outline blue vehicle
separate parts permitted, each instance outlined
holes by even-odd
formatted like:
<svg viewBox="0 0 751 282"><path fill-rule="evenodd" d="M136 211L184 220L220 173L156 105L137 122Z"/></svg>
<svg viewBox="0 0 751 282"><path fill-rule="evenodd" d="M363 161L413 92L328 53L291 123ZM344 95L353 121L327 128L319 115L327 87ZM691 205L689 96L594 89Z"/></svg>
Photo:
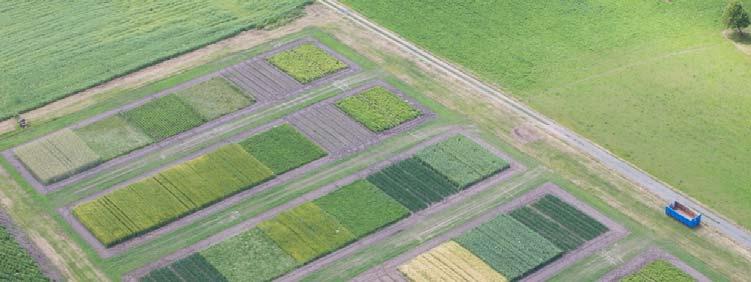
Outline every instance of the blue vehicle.
<svg viewBox="0 0 751 282"><path fill-rule="evenodd" d="M700 225L702 215L696 211L686 206L681 204L677 201L674 202L666 206L665 210L665 214L677 220L687 226L691 228L695 228Z"/></svg>

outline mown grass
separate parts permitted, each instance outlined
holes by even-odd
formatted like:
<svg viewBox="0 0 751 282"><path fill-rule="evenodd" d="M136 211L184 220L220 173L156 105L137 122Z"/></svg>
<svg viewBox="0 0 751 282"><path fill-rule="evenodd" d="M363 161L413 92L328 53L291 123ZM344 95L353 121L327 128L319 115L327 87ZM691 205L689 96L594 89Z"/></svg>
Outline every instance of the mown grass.
<svg viewBox="0 0 751 282"><path fill-rule="evenodd" d="M464 66L489 81L496 83L530 105L607 148L622 157L747 227L751 227L751 190L746 189L751 177L747 170L751 165L751 128L747 125L751 117L751 100L747 99L748 79L751 75L751 59L721 35L720 15L726 0L688 1L620 1L598 0L576 1L398 1L343 0L377 22L441 56ZM750 8L751 1L743 1Z"/></svg>
<svg viewBox="0 0 751 282"><path fill-rule="evenodd" d="M0 32L0 36L4 39L0 45L0 67L5 73L0 79L0 88L4 94L0 98L0 120L37 107L79 91L186 52L196 49L246 30L268 26L299 15L304 7L311 0L191 1L162 0L145 3L110 3L90 0L71 3L52 3L29 1L5 3L0 10L0 21L4 27Z"/></svg>

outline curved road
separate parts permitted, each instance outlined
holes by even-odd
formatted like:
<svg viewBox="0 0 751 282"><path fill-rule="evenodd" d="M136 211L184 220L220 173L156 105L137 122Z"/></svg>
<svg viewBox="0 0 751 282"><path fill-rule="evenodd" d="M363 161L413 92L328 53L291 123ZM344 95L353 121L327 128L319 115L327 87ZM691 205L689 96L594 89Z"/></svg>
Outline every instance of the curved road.
<svg viewBox="0 0 751 282"><path fill-rule="evenodd" d="M318 0L325 6L335 10L345 17L388 40L407 51L422 61L473 87L481 93L495 100L505 104L518 113L537 122L539 127L567 143L584 152L610 169L617 172L627 179L648 190L662 199L667 203L675 200L688 205L703 214L703 224L711 226L751 251L751 234L743 228L736 225L684 195L678 192L646 173L585 138L562 126L518 101L454 67L450 64L421 49L390 31L356 13L337 1L331 0Z"/></svg>

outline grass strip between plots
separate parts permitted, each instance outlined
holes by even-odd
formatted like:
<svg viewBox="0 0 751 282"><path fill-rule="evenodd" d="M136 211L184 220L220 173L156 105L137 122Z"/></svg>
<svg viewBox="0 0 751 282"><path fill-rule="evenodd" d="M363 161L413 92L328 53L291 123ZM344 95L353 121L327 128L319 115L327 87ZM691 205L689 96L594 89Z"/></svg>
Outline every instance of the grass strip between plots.
<svg viewBox="0 0 751 282"><path fill-rule="evenodd" d="M267 59L267 61L292 77L299 82L305 84L312 82L327 75L332 74L347 67L347 65L313 44L307 43L286 51L281 52Z"/></svg>
<svg viewBox="0 0 751 282"><path fill-rule="evenodd" d="M336 103L337 107L372 131L375 132L381 132L395 127L403 123L414 119L420 116L421 112L395 94L384 88L379 86L367 90L359 94L342 99Z"/></svg>

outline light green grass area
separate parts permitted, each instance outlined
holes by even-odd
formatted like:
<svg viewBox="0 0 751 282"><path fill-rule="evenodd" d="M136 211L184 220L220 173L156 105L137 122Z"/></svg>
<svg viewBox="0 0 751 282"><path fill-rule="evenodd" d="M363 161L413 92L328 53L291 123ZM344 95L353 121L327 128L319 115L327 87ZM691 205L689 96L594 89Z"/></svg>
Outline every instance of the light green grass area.
<svg viewBox="0 0 751 282"><path fill-rule="evenodd" d="M64 129L45 137L20 146L15 149L15 154L31 172L38 179L44 183L50 183L66 177L99 163L101 158L79 137L69 129Z"/></svg>
<svg viewBox="0 0 751 282"><path fill-rule="evenodd" d="M720 16L726 0L686 1L621 1L599 0L573 1L458 1L344 0L348 4L389 29L441 56L466 67L485 79L498 84L523 101L704 203L748 228L751 224L751 190L746 189L751 181L751 151L751 117L748 79L751 75L751 57L743 53L723 37ZM751 7L751 1L744 1L746 7Z"/></svg>
<svg viewBox="0 0 751 282"><path fill-rule="evenodd" d="M327 213L331 215L340 222L358 238L366 235L378 229L409 215L409 210L383 192L376 186L365 180L360 180L343 187L325 196L314 201L314 203Z"/></svg>
<svg viewBox="0 0 751 282"><path fill-rule="evenodd" d="M74 131L90 148L100 156L102 160L108 160L149 144L153 142L151 138L136 128L130 125L119 116L113 116L102 120L74 130Z"/></svg>
<svg viewBox="0 0 751 282"><path fill-rule="evenodd" d="M176 95L198 112L205 120L210 120L246 107L255 102L250 97L244 94L235 86L228 81L222 78L215 78L176 93Z"/></svg>
<svg viewBox="0 0 751 282"><path fill-rule="evenodd" d="M249 138L241 142L242 146L255 157L269 167L274 173L278 175L306 164L327 155L326 151L305 136L289 124L284 124Z"/></svg>
<svg viewBox="0 0 751 282"><path fill-rule="evenodd" d="M657 260L645 266L637 272L629 275L619 281L626 282L652 281L655 282L687 282L696 281L692 277L670 263L663 260Z"/></svg>
<svg viewBox="0 0 751 282"><path fill-rule="evenodd" d="M140 129L155 140L161 140L175 135L188 130L201 124L206 121L196 110L175 95L171 94L156 99L138 107L121 114L122 117L134 126Z"/></svg>
<svg viewBox="0 0 751 282"><path fill-rule="evenodd" d="M269 281L293 269L298 266L297 262L280 248L258 228L253 228L251 230L226 240L205 250L200 252L203 257L221 273L229 281Z"/></svg>
<svg viewBox="0 0 751 282"><path fill-rule="evenodd" d="M339 222L316 205L312 203L307 203L277 215L275 218L260 223L258 227L279 246L299 263L303 264L333 251L347 244L356 238L352 233Z"/></svg>
<svg viewBox="0 0 751 282"><path fill-rule="evenodd" d="M208 1L189 0L185 1L163 0L140 3L110 2L87 0L68 3L57 3L30 1L5 2L0 9L0 25L4 27L0 32L0 67L3 71L0 81L0 121L13 115L45 104L68 95L152 64L231 36L245 30L265 27L298 16L309 0L262 0L240 1L236 0Z"/></svg>
<svg viewBox="0 0 751 282"><path fill-rule="evenodd" d="M285 51L268 58L269 62L291 76L299 82L304 84L309 83L325 76L336 72L347 67L345 64L313 44L304 44L289 50Z"/></svg>
<svg viewBox="0 0 751 282"><path fill-rule="evenodd" d="M417 118L421 113L399 97L382 87L374 87L356 95L348 97L336 103L337 107L362 124L372 131L377 132L381 132L390 129L410 120Z"/></svg>

